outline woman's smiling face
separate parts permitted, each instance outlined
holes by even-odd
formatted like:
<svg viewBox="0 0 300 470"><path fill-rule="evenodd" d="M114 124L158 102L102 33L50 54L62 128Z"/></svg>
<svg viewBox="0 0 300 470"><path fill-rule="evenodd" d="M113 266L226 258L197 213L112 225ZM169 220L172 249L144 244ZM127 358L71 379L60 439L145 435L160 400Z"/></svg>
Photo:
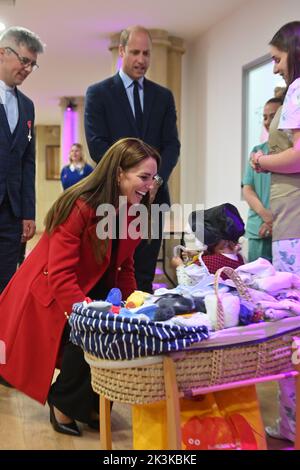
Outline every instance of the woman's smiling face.
<svg viewBox="0 0 300 470"><path fill-rule="evenodd" d="M153 186L153 178L157 173L157 163L155 159L151 157L149 157L138 164L129 170L124 171L120 169L118 180L120 195L127 197L127 202L130 204L136 204L141 203L142 199Z"/></svg>

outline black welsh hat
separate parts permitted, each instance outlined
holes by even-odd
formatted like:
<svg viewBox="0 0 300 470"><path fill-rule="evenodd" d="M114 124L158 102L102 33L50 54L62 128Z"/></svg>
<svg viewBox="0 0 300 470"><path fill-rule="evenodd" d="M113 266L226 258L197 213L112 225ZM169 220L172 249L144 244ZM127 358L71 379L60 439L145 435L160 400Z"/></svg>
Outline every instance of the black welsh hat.
<svg viewBox="0 0 300 470"><path fill-rule="evenodd" d="M236 207L229 203L225 203L205 210L200 210L192 212L189 217L189 223L193 232L198 240L207 246L216 244L223 240L227 240L235 242L245 233L245 228L244 223Z"/></svg>

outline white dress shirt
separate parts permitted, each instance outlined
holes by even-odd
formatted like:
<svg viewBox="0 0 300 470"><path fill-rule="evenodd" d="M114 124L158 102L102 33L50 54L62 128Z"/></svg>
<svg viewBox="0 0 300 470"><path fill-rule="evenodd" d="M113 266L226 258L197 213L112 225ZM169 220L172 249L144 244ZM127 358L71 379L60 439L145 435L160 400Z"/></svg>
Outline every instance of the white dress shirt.
<svg viewBox="0 0 300 470"><path fill-rule="evenodd" d="M15 89L7 85L0 79L0 98L6 112L6 113L10 128L12 134L13 133L17 124L19 116L17 95L16 97Z"/></svg>

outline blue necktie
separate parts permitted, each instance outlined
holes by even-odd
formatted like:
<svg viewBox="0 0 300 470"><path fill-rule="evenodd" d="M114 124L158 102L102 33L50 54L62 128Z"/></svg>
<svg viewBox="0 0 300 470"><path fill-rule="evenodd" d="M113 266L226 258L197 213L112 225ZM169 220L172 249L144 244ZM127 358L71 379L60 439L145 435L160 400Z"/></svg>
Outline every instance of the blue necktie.
<svg viewBox="0 0 300 470"><path fill-rule="evenodd" d="M135 118L138 130L138 133L139 137L142 137L143 121L143 113L140 100L139 91L139 84L137 80L133 81L134 87L133 92L134 102Z"/></svg>
<svg viewBox="0 0 300 470"><path fill-rule="evenodd" d="M5 108L8 121L11 132L12 133L13 133L17 124L18 120L18 108L14 90L10 89L6 89L5 91L6 95L6 101Z"/></svg>

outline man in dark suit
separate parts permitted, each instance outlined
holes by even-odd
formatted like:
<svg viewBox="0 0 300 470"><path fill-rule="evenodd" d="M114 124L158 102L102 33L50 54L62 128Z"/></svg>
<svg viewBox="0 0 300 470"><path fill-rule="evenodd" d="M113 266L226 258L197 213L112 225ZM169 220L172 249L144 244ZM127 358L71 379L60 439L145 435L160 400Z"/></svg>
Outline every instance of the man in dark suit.
<svg viewBox="0 0 300 470"><path fill-rule="evenodd" d="M35 162L34 123L34 107L32 101L17 89L32 71L37 69L37 55L43 52L44 47L39 38L29 30L19 27L11 27L2 33L0 37L0 291L1 293L16 270L21 246L21 240L25 242L34 236L35 230Z"/></svg>
<svg viewBox="0 0 300 470"><path fill-rule="evenodd" d="M114 142L123 137L138 137L157 149L161 156L161 164L159 174L155 177L151 194L151 201L156 204L170 204L167 182L178 160L180 148L176 122L176 113L174 99L171 91L145 78L150 62L152 43L150 33L144 27L135 26L122 31L120 39L119 54L122 59L122 67L116 75L96 84L90 86L87 91L85 109L85 132L90 154L95 162L99 162L105 152ZM143 240L135 252L135 268L137 284L139 289L148 292L152 292L152 284L154 277L156 263L161 243L161 232L159 239Z"/></svg>

